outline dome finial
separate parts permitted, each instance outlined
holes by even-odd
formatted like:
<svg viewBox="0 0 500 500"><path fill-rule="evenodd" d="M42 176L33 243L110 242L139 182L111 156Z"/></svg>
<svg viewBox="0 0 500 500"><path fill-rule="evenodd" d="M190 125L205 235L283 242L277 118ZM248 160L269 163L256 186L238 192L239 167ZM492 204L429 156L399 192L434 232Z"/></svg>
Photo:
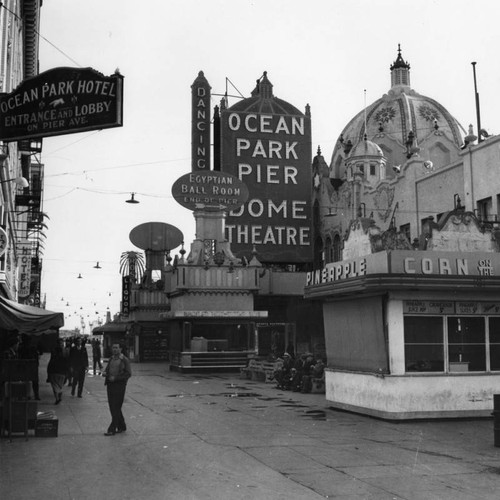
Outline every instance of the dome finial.
<svg viewBox="0 0 500 500"><path fill-rule="evenodd" d="M273 97L273 85L268 79L267 75L267 71L264 71L262 77L256 80L256 85L255 89L251 92L252 97L259 97L267 99Z"/></svg>
<svg viewBox="0 0 500 500"><path fill-rule="evenodd" d="M410 64L404 60L401 54L401 44L398 43L398 55L395 62L390 66L391 74L391 87L400 86L410 86L410 78L409 76Z"/></svg>

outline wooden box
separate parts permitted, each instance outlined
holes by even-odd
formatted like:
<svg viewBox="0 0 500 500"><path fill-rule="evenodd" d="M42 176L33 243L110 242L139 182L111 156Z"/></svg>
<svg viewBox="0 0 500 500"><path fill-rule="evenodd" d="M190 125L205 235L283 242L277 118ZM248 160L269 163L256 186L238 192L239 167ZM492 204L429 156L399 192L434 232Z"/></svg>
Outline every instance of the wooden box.
<svg viewBox="0 0 500 500"><path fill-rule="evenodd" d="M44 413L39 413L36 420L35 427L35 437L58 437L58 419L56 415L52 412L46 412Z"/></svg>

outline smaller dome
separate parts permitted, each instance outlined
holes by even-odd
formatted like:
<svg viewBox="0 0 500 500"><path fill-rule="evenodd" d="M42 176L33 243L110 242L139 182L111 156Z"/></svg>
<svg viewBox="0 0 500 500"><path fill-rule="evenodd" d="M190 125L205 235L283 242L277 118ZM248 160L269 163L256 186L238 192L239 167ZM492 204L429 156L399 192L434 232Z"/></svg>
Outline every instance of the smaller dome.
<svg viewBox="0 0 500 500"><path fill-rule="evenodd" d="M384 156L381 148L375 143L366 139L360 141L353 147L348 156L347 159L348 160L361 157L376 157L380 158Z"/></svg>

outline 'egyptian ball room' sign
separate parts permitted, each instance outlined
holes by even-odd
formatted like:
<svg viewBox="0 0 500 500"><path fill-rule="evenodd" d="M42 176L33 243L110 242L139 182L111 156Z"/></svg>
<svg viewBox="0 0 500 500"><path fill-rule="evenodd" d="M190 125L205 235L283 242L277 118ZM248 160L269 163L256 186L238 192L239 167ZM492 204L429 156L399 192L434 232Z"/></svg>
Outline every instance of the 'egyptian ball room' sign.
<svg viewBox="0 0 500 500"><path fill-rule="evenodd" d="M249 194L246 185L236 177L230 174L214 171L208 171L206 172L193 172L182 176L172 185L172 195L177 202L186 208L193 210L207 208L216 208L226 210L238 209L247 199Z"/></svg>

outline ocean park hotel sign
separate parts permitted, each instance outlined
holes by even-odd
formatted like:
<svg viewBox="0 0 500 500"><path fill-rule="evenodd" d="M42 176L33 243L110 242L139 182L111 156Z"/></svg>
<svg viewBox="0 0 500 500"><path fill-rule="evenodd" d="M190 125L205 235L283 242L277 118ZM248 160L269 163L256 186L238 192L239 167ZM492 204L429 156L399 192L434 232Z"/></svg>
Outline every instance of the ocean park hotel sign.
<svg viewBox="0 0 500 500"><path fill-rule="evenodd" d="M307 273L306 278L306 286L318 285L339 282L353 278L358 278L370 275L392 274L405 275L409 277L420 276L439 276L500 277L500 253L466 253L415 251L390 251L372 254L355 259L325 264L323 268Z"/></svg>
<svg viewBox="0 0 500 500"><path fill-rule="evenodd" d="M45 137L122 126L123 122L123 76L118 73L107 77L90 68L79 68L62 67L49 70L34 77L24 80L12 93L0 95L0 139L7 142L12 141Z"/></svg>

